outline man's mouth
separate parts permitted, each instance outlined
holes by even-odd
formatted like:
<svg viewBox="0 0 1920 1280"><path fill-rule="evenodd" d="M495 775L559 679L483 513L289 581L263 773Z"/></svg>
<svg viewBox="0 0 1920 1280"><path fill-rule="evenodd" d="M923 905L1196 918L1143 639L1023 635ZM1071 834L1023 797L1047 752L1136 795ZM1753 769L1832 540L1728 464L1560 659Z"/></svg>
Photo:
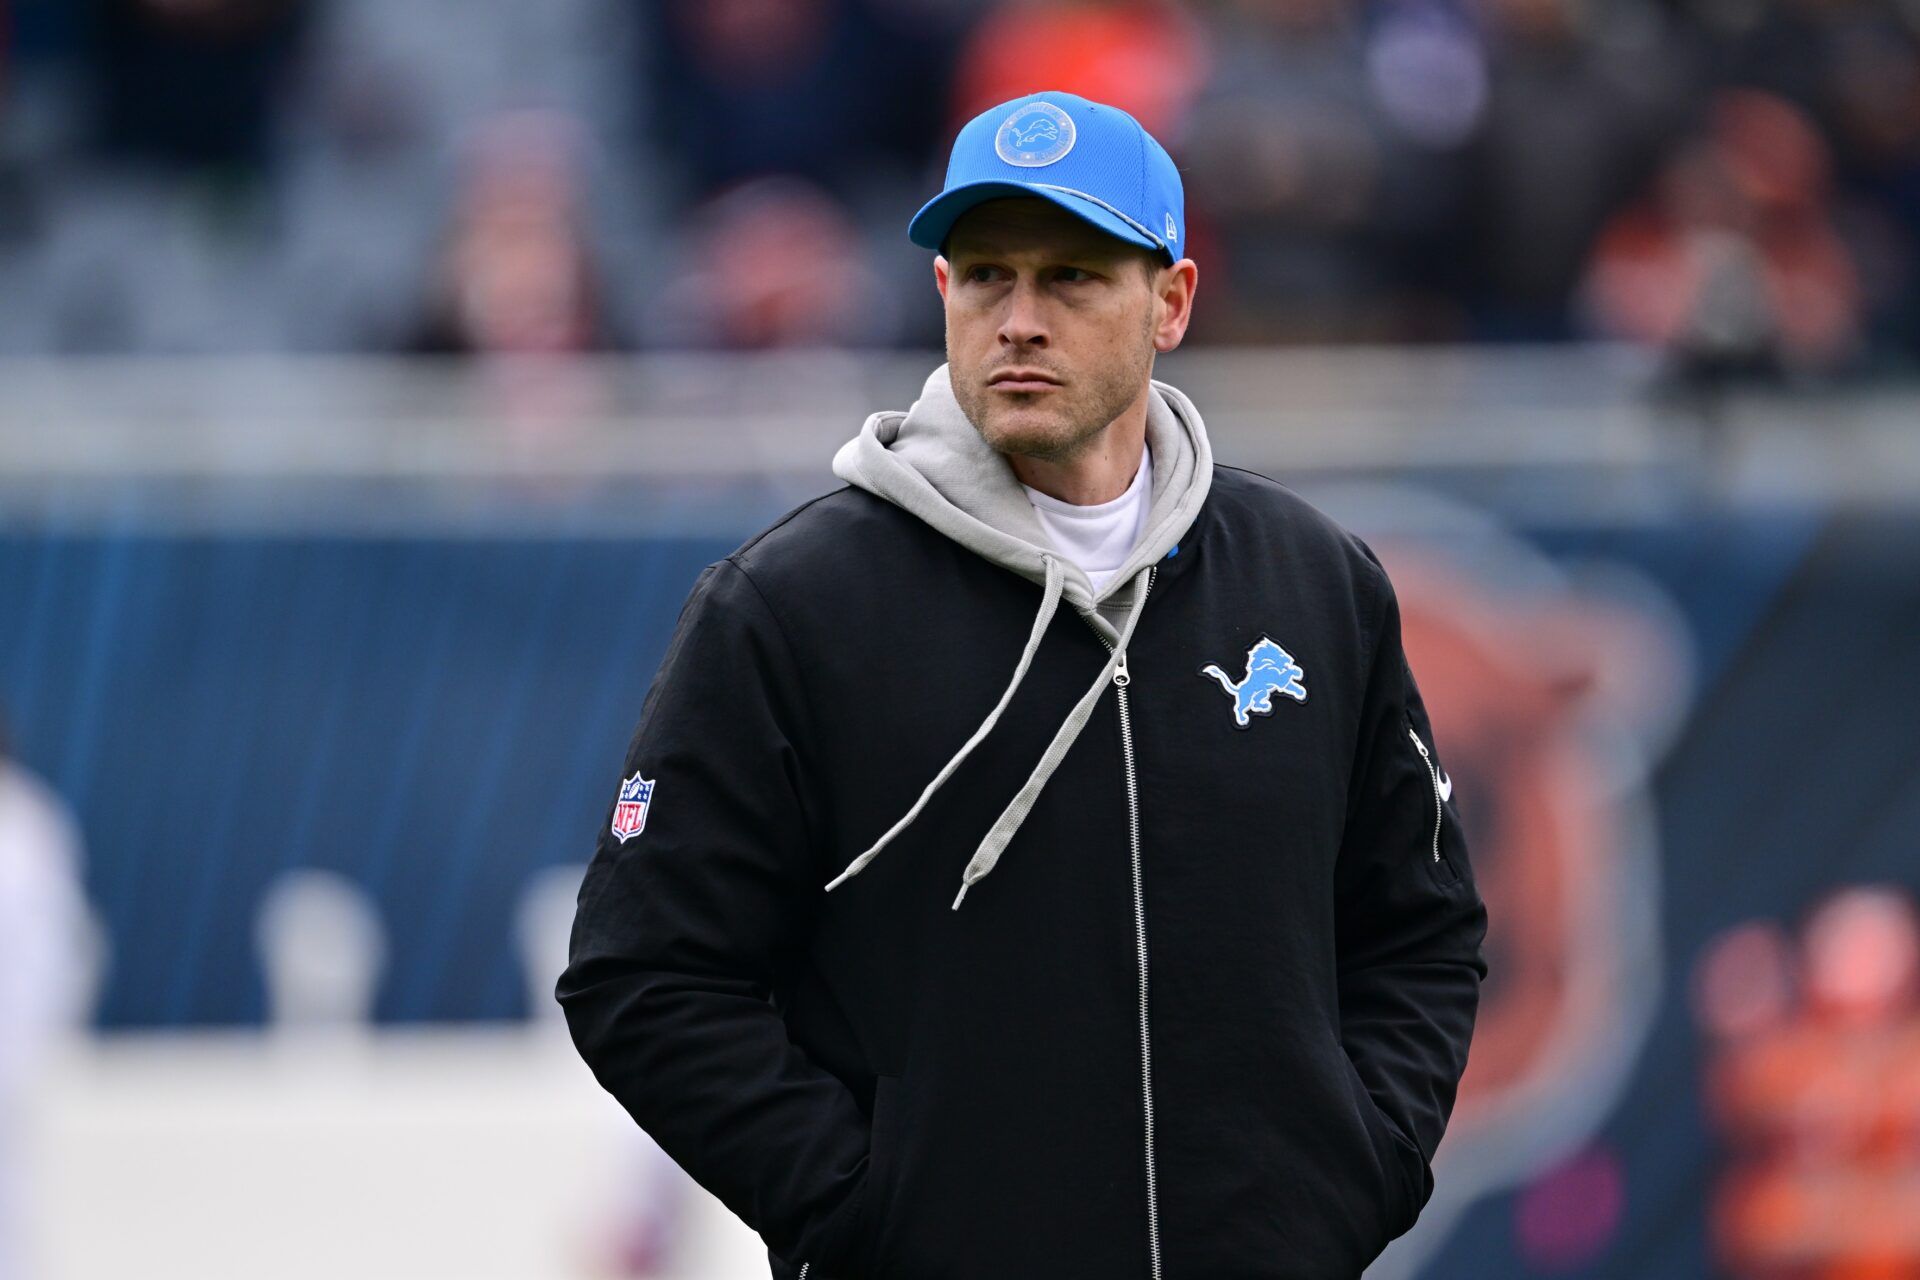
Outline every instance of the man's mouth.
<svg viewBox="0 0 1920 1280"><path fill-rule="evenodd" d="M1061 384L1051 375L1038 369L1015 368L998 371L988 378L988 386L1007 392L1040 392L1057 388Z"/></svg>

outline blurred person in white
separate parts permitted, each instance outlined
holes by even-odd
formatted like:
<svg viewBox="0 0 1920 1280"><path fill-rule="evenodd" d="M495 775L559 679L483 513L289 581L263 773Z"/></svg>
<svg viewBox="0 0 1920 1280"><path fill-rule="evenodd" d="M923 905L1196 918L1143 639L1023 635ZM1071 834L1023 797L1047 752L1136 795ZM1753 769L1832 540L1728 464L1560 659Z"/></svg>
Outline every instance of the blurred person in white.
<svg viewBox="0 0 1920 1280"><path fill-rule="evenodd" d="M0 1280L21 1280L31 1273L25 1235L27 1105L50 1050L60 1035L80 1020L91 983L87 949L89 916L81 880L82 847L78 827L68 806L41 780L12 757L4 715L0 711Z"/></svg>
<svg viewBox="0 0 1920 1280"><path fill-rule="evenodd" d="M297 1037L303 1050L328 1041L350 1043L371 1033L375 993L386 966L387 942L379 911L365 890L340 873L314 868L297 868L281 874L266 892L254 927L267 992L270 1024L280 1034Z"/></svg>

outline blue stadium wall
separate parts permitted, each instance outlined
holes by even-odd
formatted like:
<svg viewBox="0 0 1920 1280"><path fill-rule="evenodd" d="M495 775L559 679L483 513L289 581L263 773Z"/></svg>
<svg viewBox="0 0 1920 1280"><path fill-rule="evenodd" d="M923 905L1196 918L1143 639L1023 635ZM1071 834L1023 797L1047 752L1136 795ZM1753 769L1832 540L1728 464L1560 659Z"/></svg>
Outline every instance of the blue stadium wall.
<svg viewBox="0 0 1920 1280"><path fill-rule="evenodd" d="M376 1014L382 1022L519 1018L527 1011L511 917L528 877L543 867L587 858L650 678L693 578L761 522L756 517L732 536L702 538L215 536L39 523L0 534L0 674L19 749L85 816L89 889L110 930L114 959L96 1019L105 1030L258 1023L264 1007L251 923L263 889L291 866L334 868L366 886L384 913L392 951ZM1686 1003L1686 975L1706 938L1753 916L1789 919L1825 887L1864 880L1920 881L1920 512L1852 513L1773 509L1687 514L1651 523L1527 525L1517 531L1547 556L1628 563L1662 586L1682 614L1697 657L1698 692L1688 723L1651 778L1661 842L1664 998L1624 1096L1596 1138L1620 1155L1629 1199L1623 1228L1600 1257L1555 1275L1688 1280L1711 1274L1702 1208L1716 1151L1699 1099L1700 1045ZM1516 1253L1510 1192L1475 1205L1423 1275L1478 1278L1531 1275Z"/></svg>

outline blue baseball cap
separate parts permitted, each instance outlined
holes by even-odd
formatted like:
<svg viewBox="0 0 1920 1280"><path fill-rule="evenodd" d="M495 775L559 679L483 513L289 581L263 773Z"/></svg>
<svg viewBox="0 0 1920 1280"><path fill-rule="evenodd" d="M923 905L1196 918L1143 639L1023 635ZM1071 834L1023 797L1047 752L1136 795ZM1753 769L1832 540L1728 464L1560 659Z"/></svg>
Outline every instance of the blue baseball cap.
<svg viewBox="0 0 1920 1280"><path fill-rule="evenodd" d="M1012 196L1036 196L1047 199L1115 237L1165 254L1167 263L1178 261L1185 232L1182 181L1169 153L1130 115L1121 109L1064 92L1044 92L1013 99L977 115L960 130L952 149L943 192L920 208L908 227L911 242L939 252L955 220L977 203Z"/></svg>

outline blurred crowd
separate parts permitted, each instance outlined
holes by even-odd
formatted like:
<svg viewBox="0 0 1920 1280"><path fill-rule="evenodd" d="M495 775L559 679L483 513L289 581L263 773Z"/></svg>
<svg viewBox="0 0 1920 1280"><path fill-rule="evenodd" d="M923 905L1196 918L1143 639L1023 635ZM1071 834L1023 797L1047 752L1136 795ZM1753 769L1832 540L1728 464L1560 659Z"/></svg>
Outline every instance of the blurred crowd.
<svg viewBox="0 0 1920 1280"><path fill-rule="evenodd" d="M1000 99L1053 87L1121 104L1168 144L1186 180L1190 249L1203 273L1192 337L1211 343L1529 341L1597 337L1647 343L1698 375L1801 379L1920 370L1920 7L1911 0L642 0L0 0L0 352L405 351L440 353L940 344L940 316L925 255L905 241L905 221L938 184L956 125Z"/></svg>
<svg viewBox="0 0 1920 1280"><path fill-rule="evenodd" d="M1692 981L1695 1018L1709 1045L1703 1099L1721 1137L1725 1158L1708 1214L1712 1249L1723 1273L1738 1280L1876 1280L1920 1274L1920 915L1908 890L1896 884L1856 884L1829 892L1793 930L1771 920L1750 920L1720 934L1696 960Z"/></svg>

